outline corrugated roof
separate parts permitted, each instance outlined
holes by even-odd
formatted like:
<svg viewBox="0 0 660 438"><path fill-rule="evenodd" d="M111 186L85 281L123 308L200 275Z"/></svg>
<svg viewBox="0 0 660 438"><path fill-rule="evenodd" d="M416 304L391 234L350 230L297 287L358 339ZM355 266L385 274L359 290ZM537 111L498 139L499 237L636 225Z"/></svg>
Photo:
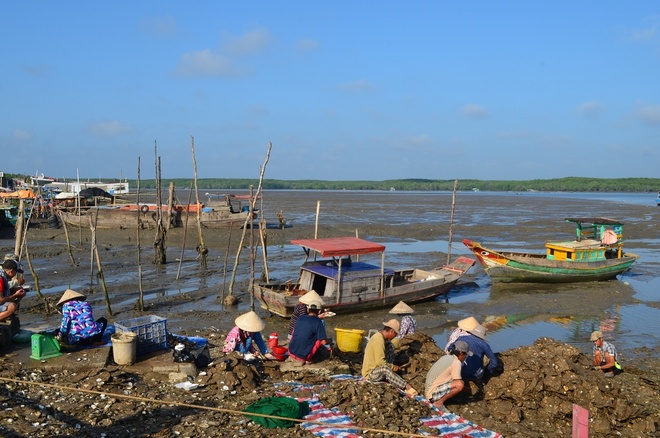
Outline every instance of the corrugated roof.
<svg viewBox="0 0 660 438"><path fill-rule="evenodd" d="M306 239L292 240L290 243L308 248L321 254L322 257L337 257L381 252L385 252L385 246L371 242L366 240L353 237L341 237L337 238Z"/></svg>

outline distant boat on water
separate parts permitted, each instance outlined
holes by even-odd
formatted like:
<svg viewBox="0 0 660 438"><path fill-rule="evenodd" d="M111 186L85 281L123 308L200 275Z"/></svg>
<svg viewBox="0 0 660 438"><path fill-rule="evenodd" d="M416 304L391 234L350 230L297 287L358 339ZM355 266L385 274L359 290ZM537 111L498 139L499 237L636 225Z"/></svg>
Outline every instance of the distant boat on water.
<svg viewBox="0 0 660 438"><path fill-rule="evenodd" d="M659 191L657 196L656 201L657 206L660 206L660 191Z"/></svg>

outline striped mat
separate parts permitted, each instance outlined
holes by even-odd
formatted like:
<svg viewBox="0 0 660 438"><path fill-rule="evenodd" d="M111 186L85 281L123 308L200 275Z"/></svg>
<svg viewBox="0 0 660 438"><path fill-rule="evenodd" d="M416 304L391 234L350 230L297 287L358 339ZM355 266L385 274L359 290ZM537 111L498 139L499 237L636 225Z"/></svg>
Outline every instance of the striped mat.
<svg viewBox="0 0 660 438"><path fill-rule="evenodd" d="M353 423L351 417L336 408L327 408L319 401L318 393L326 388L326 385L310 385L292 381L275 384L276 388L281 385L285 385L295 392L305 390L311 392L313 396L296 398L299 402L306 401L309 405L311 413L303 418L306 422L301 423L301 426L315 435L322 437L361 438L360 428ZM427 400L419 395L414 398L421 403L425 403L438 413L439 415L420 419L425 426L439 430L437 435L450 438L468 437L477 438L501 438L500 434L483 428L455 414L438 410ZM344 380L348 379L361 380L361 378L351 375L336 375L329 377L335 380ZM275 395L282 396L290 396L284 392L278 391ZM422 431L418 431L419 435L429 435Z"/></svg>

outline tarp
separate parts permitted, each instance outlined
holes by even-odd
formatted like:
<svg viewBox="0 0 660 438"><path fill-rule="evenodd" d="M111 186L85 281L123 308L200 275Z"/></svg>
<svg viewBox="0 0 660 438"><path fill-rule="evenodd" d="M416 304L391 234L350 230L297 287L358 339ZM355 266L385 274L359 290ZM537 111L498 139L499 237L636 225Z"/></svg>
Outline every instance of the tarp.
<svg viewBox="0 0 660 438"><path fill-rule="evenodd" d="M103 197L111 199L113 198L113 195L100 188L96 187L92 187L81 190L79 193L80 196L87 197Z"/></svg>
<svg viewBox="0 0 660 438"><path fill-rule="evenodd" d="M35 193L31 190L30 189L27 189L23 190L19 190L12 192L7 193L3 192L0 192L0 197L4 198L29 199L35 199L36 197Z"/></svg>
<svg viewBox="0 0 660 438"><path fill-rule="evenodd" d="M385 252L385 246L361 239L353 237L340 237L338 238L304 239L290 241L292 244L307 248L320 253L322 257L338 257L363 254Z"/></svg>

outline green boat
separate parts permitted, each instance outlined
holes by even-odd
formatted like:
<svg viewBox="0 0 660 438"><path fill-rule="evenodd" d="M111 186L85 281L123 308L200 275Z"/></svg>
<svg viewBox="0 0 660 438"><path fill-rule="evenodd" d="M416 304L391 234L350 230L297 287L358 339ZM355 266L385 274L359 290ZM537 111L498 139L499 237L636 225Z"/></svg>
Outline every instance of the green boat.
<svg viewBox="0 0 660 438"><path fill-rule="evenodd" d="M483 247L479 243L465 239L463 243L473 252L492 281L506 283L516 282L539 283L564 283L609 280L628 270L640 256L623 252L623 223L609 218L567 218L566 221L574 224L576 228L576 240L566 241L546 242L546 254L539 254L493 250Z"/></svg>

